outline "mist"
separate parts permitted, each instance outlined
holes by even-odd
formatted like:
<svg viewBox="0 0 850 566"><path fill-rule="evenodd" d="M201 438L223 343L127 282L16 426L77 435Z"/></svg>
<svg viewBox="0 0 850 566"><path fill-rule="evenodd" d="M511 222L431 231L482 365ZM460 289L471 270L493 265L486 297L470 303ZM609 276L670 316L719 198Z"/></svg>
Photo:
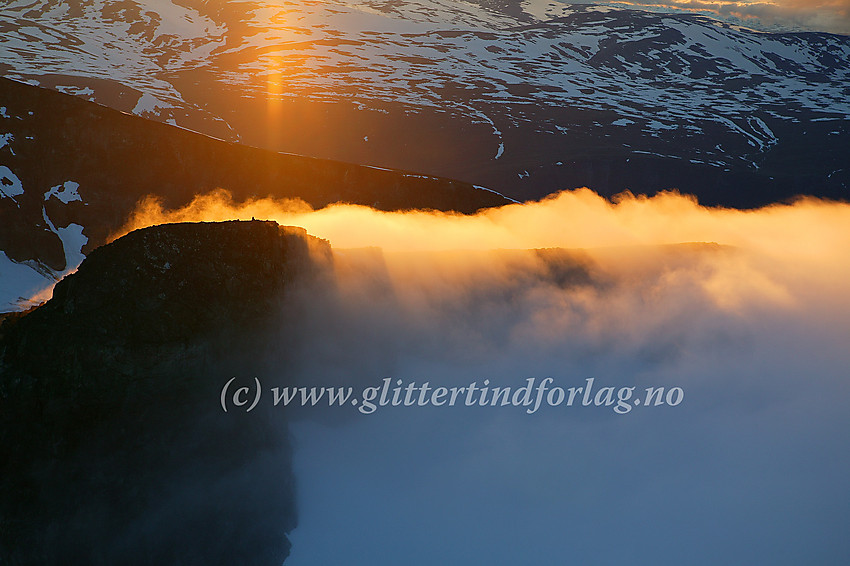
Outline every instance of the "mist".
<svg viewBox="0 0 850 566"><path fill-rule="evenodd" d="M299 518L288 565L573 564L842 564L850 551L845 529L850 519L850 448L847 444L850 307L846 283L850 268L850 204L810 199L748 211L701 207L693 198L668 192L651 198L623 194L612 203L585 189L564 192L542 201L483 211L473 216L416 211L394 214L343 204L313 212L302 203L262 200L235 204L226 193L207 194L181 210L166 210L153 199L143 203L125 230L159 222L259 217L304 227L311 234L329 240L334 250L326 284L291 290L282 317L279 352L270 352L265 375L282 385L377 387L384 378L449 387L474 383L519 387L529 379L553 378L555 387L583 387L593 377L596 387L681 387L683 400L674 406L636 406L622 415L606 405L543 406L536 412L513 406L385 406L365 415L354 407L304 408L288 413L294 438Z"/></svg>

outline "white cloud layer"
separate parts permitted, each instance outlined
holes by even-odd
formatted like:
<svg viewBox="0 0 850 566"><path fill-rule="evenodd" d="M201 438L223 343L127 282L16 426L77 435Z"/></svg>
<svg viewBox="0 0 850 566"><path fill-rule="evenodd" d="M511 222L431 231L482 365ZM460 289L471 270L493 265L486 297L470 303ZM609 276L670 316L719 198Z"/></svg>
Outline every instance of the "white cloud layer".
<svg viewBox="0 0 850 566"><path fill-rule="evenodd" d="M604 407L548 407L533 414L512 407L385 407L367 416L353 408L302 412L294 425L300 525L293 533L292 566L395 565L638 564L714 566L718 564L839 564L850 550L845 527L850 519L849 371L850 301L850 205L811 199L749 211L706 208L675 193L648 198L625 196L613 204L587 190L563 192L541 202L507 206L470 216L422 212L388 213L344 204L313 212L297 204L265 200L236 205L223 193L200 198L182 210L168 211L148 200L133 220L133 227L168 221L271 217L329 239L336 248L331 286L291 292L280 341L282 355L269 358L266 387L286 384L376 386L385 378L458 386L473 381L518 386L528 377L554 377L561 386L582 385L588 376L609 386L679 386L686 396L678 407L642 408L621 416Z"/></svg>

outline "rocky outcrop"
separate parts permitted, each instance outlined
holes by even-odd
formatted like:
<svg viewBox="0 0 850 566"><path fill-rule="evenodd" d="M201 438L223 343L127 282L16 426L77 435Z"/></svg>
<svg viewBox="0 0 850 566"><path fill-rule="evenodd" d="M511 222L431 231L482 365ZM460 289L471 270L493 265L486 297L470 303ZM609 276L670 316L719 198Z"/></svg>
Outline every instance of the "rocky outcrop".
<svg viewBox="0 0 850 566"><path fill-rule="evenodd" d="M267 355L287 346L270 341L286 296L301 283L315 284L329 250L327 243L270 221L162 225L136 231L92 252L77 271L57 284L51 301L27 313L7 318L0 329L0 471L0 562L7 564L220 564L279 565L289 553L286 533L296 525L291 452L286 423L281 412L224 413L219 403L221 387L231 377L252 378L268 371ZM274 367L277 377L286 369Z"/></svg>

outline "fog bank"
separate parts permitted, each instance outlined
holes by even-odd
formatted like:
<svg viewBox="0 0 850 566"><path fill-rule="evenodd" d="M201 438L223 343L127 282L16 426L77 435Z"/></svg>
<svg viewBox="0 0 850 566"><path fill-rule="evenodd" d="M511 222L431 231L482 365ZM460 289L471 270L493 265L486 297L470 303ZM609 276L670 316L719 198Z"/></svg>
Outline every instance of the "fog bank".
<svg viewBox="0 0 850 566"><path fill-rule="evenodd" d="M169 212L150 200L141 207L130 227L159 222L257 217L305 227L313 235L329 239L335 250L328 285L294 291L286 315L300 320L297 329L283 325L281 344L296 344L269 358L269 376L279 367L280 384L378 386L383 378L445 386L479 383L515 386L549 377L560 387L582 386L591 376L599 387L680 387L685 397L678 406L638 407L620 415L607 406L545 406L530 415L523 406L383 407L366 416L351 406L293 412L300 515L289 563L297 565L372 564L719 564L840 564L850 551L844 528L850 519L850 449L847 444L850 305L846 284L850 263L850 205L811 199L749 211L704 208L688 197L670 193L651 198L624 195L613 204L586 190L565 192L543 201L483 211L472 217L428 212L388 213L343 204L314 212L297 203L262 200L236 205L223 193L201 197L185 209Z"/></svg>

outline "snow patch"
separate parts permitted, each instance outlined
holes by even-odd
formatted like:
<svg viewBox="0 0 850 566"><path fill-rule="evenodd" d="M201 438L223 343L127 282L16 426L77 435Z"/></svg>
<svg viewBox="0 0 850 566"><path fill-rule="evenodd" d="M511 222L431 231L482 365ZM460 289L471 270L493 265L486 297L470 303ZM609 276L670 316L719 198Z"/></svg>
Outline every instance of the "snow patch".
<svg viewBox="0 0 850 566"><path fill-rule="evenodd" d="M61 228L56 228L47 216L43 213L51 230L61 239L65 255L66 269L58 273L37 262L17 262L10 259L4 251L0 250L0 312L20 311L37 305L50 297L50 292L55 283L78 268L85 257L81 250L89 240L83 233L83 226L73 223Z"/></svg>
<svg viewBox="0 0 850 566"><path fill-rule="evenodd" d="M0 149L3 149L4 147L8 147L10 152L15 156L15 153L11 146L10 142L14 140L14 135L11 133L7 133L3 134L0 134Z"/></svg>
<svg viewBox="0 0 850 566"><path fill-rule="evenodd" d="M55 283L55 279L39 272L29 265L12 261L4 251L0 251L0 312L10 312L24 310L35 303L30 299Z"/></svg>
<svg viewBox="0 0 850 566"><path fill-rule="evenodd" d="M186 38L205 37L219 31L217 26L212 20L193 9L177 5L168 0L164 1L160 0L154 7L159 18L159 22L156 31L155 37L164 36L171 36L179 38Z"/></svg>
<svg viewBox="0 0 850 566"><path fill-rule="evenodd" d="M523 12L532 16L539 21L543 21L555 18L562 17L572 14L573 10L571 6L563 2L548 0L522 0L521 7Z"/></svg>
<svg viewBox="0 0 850 566"><path fill-rule="evenodd" d="M17 203L16 199L14 197L24 194L24 189L21 180L6 166L0 166L0 198L10 198Z"/></svg>
<svg viewBox="0 0 850 566"><path fill-rule="evenodd" d="M49 200L51 197L55 197L60 200L63 204L67 204L73 201L78 201L82 202L82 199L78 192L79 184L73 181L66 181L64 184L58 185L51 188L44 196L45 201Z"/></svg>
<svg viewBox="0 0 850 566"><path fill-rule="evenodd" d="M156 114L159 109L169 109L174 107L163 102L154 96L148 93L143 93L132 110L131 111L132 114L141 115L149 113Z"/></svg>
<svg viewBox="0 0 850 566"><path fill-rule="evenodd" d="M494 159L499 159L504 153L505 147L503 142L500 142L499 145L497 152Z"/></svg>
<svg viewBox="0 0 850 566"><path fill-rule="evenodd" d="M83 226L71 222L67 227L57 229L56 232L62 241L63 247L65 252L66 268L62 275L65 275L76 270L85 258L82 249L88 242L88 238L83 233Z"/></svg>
<svg viewBox="0 0 850 566"><path fill-rule="evenodd" d="M66 261L66 267L65 271L57 275L57 279L75 270L83 260L82 247L88 242L88 238L83 235L83 227L78 224L72 223L65 227L57 228L48 216L43 206L42 211L43 218L51 231L59 236L62 242Z"/></svg>
<svg viewBox="0 0 850 566"><path fill-rule="evenodd" d="M58 91L67 94L76 96L85 97L90 96L94 94L94 90L90 87L86 86L85 87L81 87L73 85L58 85L54 87Z"/></svg>

